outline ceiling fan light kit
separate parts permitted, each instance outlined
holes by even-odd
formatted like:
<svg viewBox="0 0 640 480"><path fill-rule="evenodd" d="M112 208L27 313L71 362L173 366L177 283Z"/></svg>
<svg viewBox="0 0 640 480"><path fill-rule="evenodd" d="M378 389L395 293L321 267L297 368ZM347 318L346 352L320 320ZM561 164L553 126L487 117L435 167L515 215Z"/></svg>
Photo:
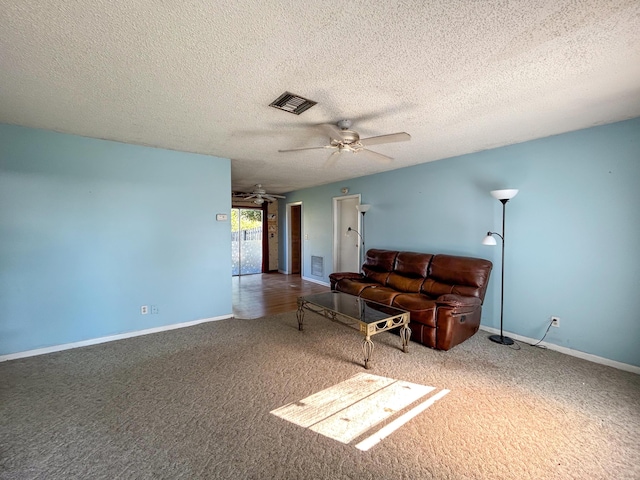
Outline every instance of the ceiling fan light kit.
<svg viewBox="0 0 640 480"><path fill-rule="evenodd" d="M337 126L342 130L347 130L351 127L352 123L352 121L347 119L344 119L337 122Z"/></svg>
<svg viewBox="0 0 640 480"><path fill-rule="evenodd" d="M329 136L329 142L326 146L312 147L307 147L291 149L279 150L279 152L289 152L322 149L335 149L327 160L326 166L330 166L337 160L337 156L342 153L348 152L356 154L360 153L364 153L370 157L383 162L390 162L393 158L365 148L372 145L408 141L412 138L407 132L400 132L361 139L359 134L356 131L350 130L352 123L350 120L344 119L339 121L336 125L326 124L322 124L318 126Z"/></svg>

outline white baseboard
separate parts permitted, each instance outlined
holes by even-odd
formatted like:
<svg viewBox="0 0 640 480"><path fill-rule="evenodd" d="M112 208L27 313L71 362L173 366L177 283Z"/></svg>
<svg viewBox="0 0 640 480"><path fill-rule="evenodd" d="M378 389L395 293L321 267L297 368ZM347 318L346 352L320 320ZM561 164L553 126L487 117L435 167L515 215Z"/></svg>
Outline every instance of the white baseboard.
<svg viewBox="0 0 640 480"><path fill-rule="evenodd" d="M208 322L232 318L233 314L174 324L142 330L130 332L76 342L20 352L4 355L0 355L0 362L40 355L71 349L104 343L129 338L176 329L188 327Z"/></svg>
<svg viewBox="0 0 640 480"><path fill-rule="evenodd" d="M539 346L543 346L550 350L552 350L589 361L601 364L640 375L640 367L616 361L602 357L565 347L543 341L539 343ZM535 339L503 331L503 335L528 344L530 345L538 343L539 339ZM501 330L481 325L480 329L488 332L492 334L499 334Z"/></svg>
<svg viewBox="0 0 640 480"><path fill-rule="evenodd" d="M330 283L325 282L320 280L304 276L301 275L301 279L307 281L311 282L325 286L330 287ZM289 272L285 270L278 270L278 272L282 274L289 275Z"/></svg>
<svg viewBox="0 0 640 480"><path fill-rule="evenodd" d="M330 287L330 284L323 281L322 281L304 276L301 276L302 280L308 281L311 282L325 286Z"/></svg>
<svg viewBox="0 0 640 480"><path fill-rule="evenodd" d="M4 355L0 355L0 362L40 355L103 343L176 329L189 327L208 322L232 318L232 314L180 323L120 334L42 348ZM540 341L540 345L552 350L596 363L601 364L640 375L640 367L624 363L550 343ZM539 339L535 339L508 332L502 333L516 340L530 344L537 343ZM492 334L499 334L501 330L481 325L480 329ZM325 282L303 277L304 280L328 286Z"/></svg>

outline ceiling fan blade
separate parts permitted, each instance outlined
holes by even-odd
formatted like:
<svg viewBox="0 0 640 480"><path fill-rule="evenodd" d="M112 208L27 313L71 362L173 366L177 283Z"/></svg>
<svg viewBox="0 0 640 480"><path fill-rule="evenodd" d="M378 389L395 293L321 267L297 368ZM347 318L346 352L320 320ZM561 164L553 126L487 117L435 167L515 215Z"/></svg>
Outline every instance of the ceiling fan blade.
<svg viewBox="0 0 640 480"><path fill-rule="evenodd" d="M259 196L255 194L250 194L244 198L247 200L254 198L258 198Z"/></svg>
<svg viewBox="0 0 640 480"><path fill-rule="evenodd" d="M367 156L371 158L384 163L388 163L392 161L393 159L394 158L367 149L363 149L356 152L359 154L363 154L363 153Z"/></svg>
<svg viewBox="0 0 640 480"><path fill-rule="evenodd" d="M325 168L329 168L335 165L341 153L341 150L337 150L331 154L328 158L324 165Z"/></svg>
<svg viewBox="0 0 640 480"><path fill-rule="evenodd" d="M263 194L262 196L267 199L272 201L278 198L282 199L286 198L285 196L273 194Z"/></svg>
<svg viewBox="0 0 640 480"><path fill-rule="evenodd" d="M327 124L322 124L318 127L333 140L344 141L345 139L342 133L342 130L335 125Z"/></svg>
<svg viewBox="0 0 640 480"><path fill-rule="evenodd" d="M408 133L404 132L399 132L392 134L384 135L360 139L360 143L364 146L368 146L372 145L388 143L408 141L412 138Z"/></svg>
<svg viewBox="0 0 640 480"><path fill-rule="evenodd" d="M314 147L310 147L300 148L290 149L278 150L278 152L291 152L296 151L313 150L320 149L335 148L337 147L330 145L326 145L328 146Z"/></svg>

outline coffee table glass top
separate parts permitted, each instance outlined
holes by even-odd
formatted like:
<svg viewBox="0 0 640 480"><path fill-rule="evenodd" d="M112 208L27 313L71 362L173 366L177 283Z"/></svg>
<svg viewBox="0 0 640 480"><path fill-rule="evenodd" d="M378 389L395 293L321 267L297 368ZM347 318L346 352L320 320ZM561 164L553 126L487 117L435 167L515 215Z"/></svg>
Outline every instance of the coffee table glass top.
<svg viewBox="0 0 640 480"><path fill-rule="evenodd" d="M362 299L358 297L340 292L333 291L313 295L303 296L302 300L317 306L328 309L364 323L374 323L395 316L401 315L407 311Z"/></svg>

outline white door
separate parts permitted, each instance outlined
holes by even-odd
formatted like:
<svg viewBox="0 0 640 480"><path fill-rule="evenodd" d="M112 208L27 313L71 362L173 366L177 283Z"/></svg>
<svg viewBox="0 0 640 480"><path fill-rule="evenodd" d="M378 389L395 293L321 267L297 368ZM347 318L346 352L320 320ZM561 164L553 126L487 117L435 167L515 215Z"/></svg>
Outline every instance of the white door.
<svg viewBox="0 0 640 480"><path fill-rule="evenodd" d="M361 243L359 220L359 213L355 207L360 204L360 195L334 198L334 272L358 272L361 270L360 261L360 249ZM347 231L350 227L352 231Z"/></svg>

